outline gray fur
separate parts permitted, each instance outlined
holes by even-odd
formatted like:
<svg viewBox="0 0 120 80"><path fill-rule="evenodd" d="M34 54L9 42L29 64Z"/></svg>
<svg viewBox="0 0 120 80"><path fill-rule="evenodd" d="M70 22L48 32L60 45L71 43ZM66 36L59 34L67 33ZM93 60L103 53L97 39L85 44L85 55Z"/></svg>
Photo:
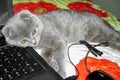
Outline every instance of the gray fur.
<svg viewBox="0 0 120 80"><path fill-rule="evenodd" d="M76 42L80 40L84 40L96 42L106 42L104 41L110 42L110 46L117 49L120 49L120 35L109 27L102 19L95 15L90 13L84 12L78 12L67 10L59 10L50 12L46 14L40 15L35 15L29 12L30 11L23 10L14 16L10 19L2 30L3 35L6 37L6 41L10 44L23 47L30 46L36 48L42 48L43 50L42 56L60 75L65 78L65 65L64 65L67 48L67 43L71 43ZM28 41L24 44L20 43L23 38L27 39ZM35 31L38 32L34 35L31 34L34 28L38 29Z"/></svg>

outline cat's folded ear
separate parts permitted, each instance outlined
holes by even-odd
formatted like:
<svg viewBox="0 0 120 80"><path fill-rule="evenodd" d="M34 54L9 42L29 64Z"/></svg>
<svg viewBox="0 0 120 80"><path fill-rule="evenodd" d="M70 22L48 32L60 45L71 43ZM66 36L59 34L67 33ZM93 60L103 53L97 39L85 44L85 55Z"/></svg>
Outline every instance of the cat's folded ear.
<svg viewBox="0 0 120 80"><path fill-rule="evenodd" d="M22 10L20 13L20 18L24 21L30 21L32 16L32 13L30 11L26 10Z"/></svg>
<svg viewBox="0 0 120 80"><path fill-rule="evenodd" d="M6 37L10 37L8 38L12 37L13 33L13 30L9 27L3 27L2 32L2 34Z"/></svg>

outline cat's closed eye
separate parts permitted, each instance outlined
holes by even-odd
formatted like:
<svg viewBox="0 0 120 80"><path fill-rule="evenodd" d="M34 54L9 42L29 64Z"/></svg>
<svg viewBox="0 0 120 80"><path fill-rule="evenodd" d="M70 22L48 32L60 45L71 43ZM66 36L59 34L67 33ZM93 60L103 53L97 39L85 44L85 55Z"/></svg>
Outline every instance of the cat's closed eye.
<svg viewBox="0 0 120 80"><path fill-rule="evenodd" d="M22 39L21 42L23 44L24 44L29 40L26 39Z"/></svg>

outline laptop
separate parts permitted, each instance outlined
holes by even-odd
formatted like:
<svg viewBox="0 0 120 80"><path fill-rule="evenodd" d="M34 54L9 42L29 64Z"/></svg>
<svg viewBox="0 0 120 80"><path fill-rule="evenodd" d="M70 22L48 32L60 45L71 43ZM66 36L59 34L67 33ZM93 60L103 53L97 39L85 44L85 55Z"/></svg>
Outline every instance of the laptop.
<svg viewBox="0 0 120 80"><path fill-rule="evenodd" d="M0 80L63 80L63 78L48 65L44 60L33 48L29 47L25 48L9 45L6 42L4 37L1 33L1 29L3 28L6 23L8 19L14 15L14 12L12 0L0 0Z"/></svg>

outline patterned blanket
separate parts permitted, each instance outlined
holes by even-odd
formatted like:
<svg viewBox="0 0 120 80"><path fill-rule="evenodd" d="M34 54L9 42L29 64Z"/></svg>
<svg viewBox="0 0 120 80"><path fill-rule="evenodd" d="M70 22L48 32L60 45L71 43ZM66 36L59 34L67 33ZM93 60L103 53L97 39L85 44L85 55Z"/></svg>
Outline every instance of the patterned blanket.
<svg viewBox="0 0 120 80"><path fill-rule="evenodd" d="M94 3L89 0L13 0L14 8L14 12L16 13L20 11L21 10L27 9L31 11L33 13L38 14L42 14L53 10L62 9L67 9L76 10L84 12L87 12L85 11L93 13L97 15L103 19L109 24L110 24L112 28L118 32L120 32L120 20L119 20L113 15L109 12L105 10L100 6Z"/></svg>

